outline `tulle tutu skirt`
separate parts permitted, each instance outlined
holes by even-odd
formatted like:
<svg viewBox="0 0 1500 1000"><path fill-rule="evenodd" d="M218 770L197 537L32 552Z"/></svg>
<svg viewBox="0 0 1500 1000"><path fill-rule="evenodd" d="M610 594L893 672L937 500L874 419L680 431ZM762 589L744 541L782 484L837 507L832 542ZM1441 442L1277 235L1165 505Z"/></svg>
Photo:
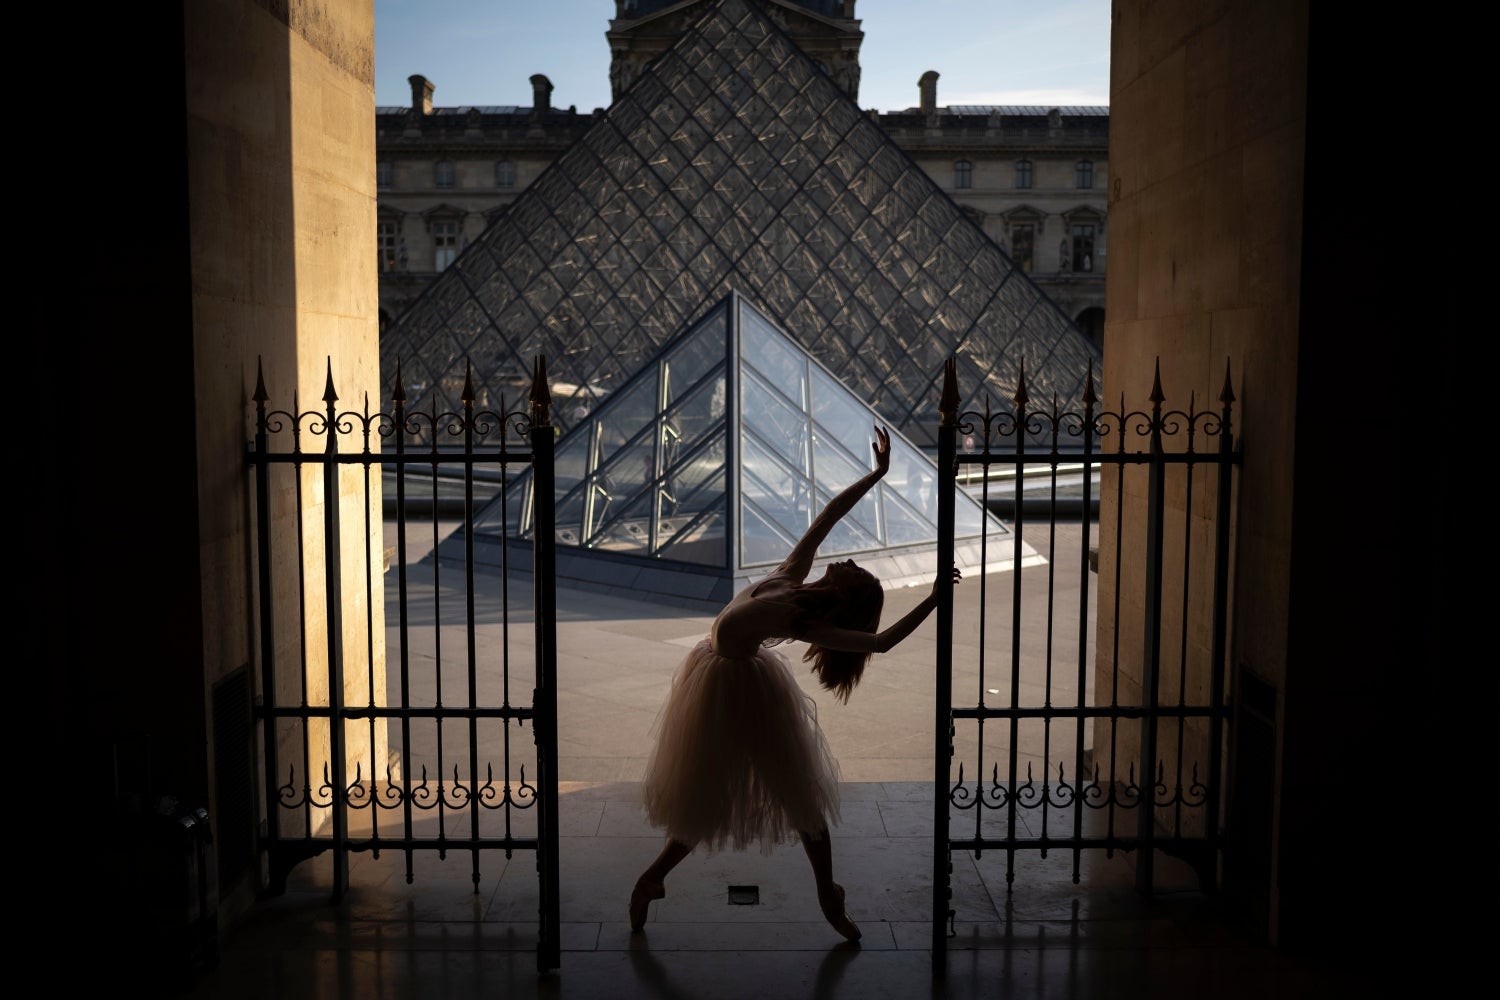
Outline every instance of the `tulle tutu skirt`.
<svg viewBox="0 0 1500 1000"><path fill-rule="evenodd" d="M802 831L813 832L838 821L838 767L817 721L815 701L800 689L784 656L765 647L749 660L719 657L705 638L688 654L678 670L653 731L655 740L644 778L644 798L648 820L676 840L714 852L728 845L740 850L757 841L767 854L775 844L794 841Z"/></svg>

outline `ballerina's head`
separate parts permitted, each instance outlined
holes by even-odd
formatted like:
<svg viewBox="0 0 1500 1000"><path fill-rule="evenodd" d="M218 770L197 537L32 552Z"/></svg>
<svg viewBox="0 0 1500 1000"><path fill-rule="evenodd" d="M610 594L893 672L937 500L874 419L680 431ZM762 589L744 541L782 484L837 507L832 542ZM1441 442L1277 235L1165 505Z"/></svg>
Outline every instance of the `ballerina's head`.
<svg viewBox="0 0 1500 1000"><path fill-rule="evenodd" d="M803 588L807 595L806 608L814 619L852 630L874 633L878 631L884 592L877 578L850 559L829 564L822 577ZM812 664L811 668L824 688L831 691L842 702L847 702L849 695L860 680L871 653L827 649L810 643L802 659Z"/></svg>

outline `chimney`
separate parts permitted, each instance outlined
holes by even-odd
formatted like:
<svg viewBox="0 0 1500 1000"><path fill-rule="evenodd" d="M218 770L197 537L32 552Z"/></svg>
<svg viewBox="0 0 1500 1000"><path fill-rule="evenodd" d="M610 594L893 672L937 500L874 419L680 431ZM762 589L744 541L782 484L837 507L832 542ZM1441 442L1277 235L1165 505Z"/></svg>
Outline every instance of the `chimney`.
<svg viewBox="0 0 1500 1000"><path fill-rule="evenodd" d="M532 117L533 121L543 120L551 111L550 98L553 86L545 75L536 74L529 77L533 90L533 98Z"/></svg>
<svg viewBox="0 0 1500 1000"><path fill-rule="evenodd" d="M421 75L417 74L409 77L408 80L411 87L412 99L411 107L413 112L424 116L432 114L432 96L435 89L435 85Z"/></svg>
<svg viewBox="0 0 1500 1000"><path fill-rule="evenodd" d="M925 114L932 115L936 110L936 87L939 74L935 71L928 70L919 80L920 102L921 111Z"/></svg>

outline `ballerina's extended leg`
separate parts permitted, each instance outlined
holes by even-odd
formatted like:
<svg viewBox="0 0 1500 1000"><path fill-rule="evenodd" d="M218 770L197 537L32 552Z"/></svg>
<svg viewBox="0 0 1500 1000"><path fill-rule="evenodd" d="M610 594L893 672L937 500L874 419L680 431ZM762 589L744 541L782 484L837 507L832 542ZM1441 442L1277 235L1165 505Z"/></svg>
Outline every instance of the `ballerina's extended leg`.
<svg viewBox="0 0 1500 1000"><path fill-rule="evenodd" d="M632 891L629 903L629 916L632 933L643 930L647 918L649 903L665 897L664 880L667 874L692 852L691 846L670 838L657 858L638 879Z"/></svg>
<svg viewBox="0 0 1500 1000"><path fill-rule="evenodd" d="M814 834L802 833L801 839L814 872L820 908L830 925L849 941L857 941L862 937L861 932L845 911L845 892L842 886L833 881L832 874L831 843L826 827Z"/></svg>

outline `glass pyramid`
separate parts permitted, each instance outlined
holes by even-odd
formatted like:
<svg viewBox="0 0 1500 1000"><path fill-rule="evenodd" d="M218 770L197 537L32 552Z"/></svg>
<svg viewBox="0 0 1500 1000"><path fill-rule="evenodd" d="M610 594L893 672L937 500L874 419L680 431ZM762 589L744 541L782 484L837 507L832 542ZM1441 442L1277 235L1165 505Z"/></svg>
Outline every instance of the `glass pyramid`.
<svg viewBox="0 0 1500 1000"><path fill-rule="evenodd" d="M557 443L554 505L560 579L578 587L702 600L716 606L781 561L830 498L872 469L873 426L887 423L764 313L733 292L661 351L594 411L576 414L573 428ZM889 586L930 583L936 568L937 467L925 453L893 430L889 472L834 529L819 550L819 561L853 557ZM534 498L529 473L509 485L474 517L475 551L496 551L510 539L530 538ZM979 567L981 535L989 537L989 570L1006 569L1015 543L1007 528L962 491L955 502L955 533L960 569ZM1023 563L1042 561L1024 547ZM450 543L456 553L465 541L459 536Z"/></svg>
<svg viewBox="0 0 1500 1000"><path fill-rule="evenodd" d="M500 398L524 398L535 356L543 355L554 381L554 422L564 430L624 386L704 305L737 290L753 299L815 359L919 448L935 448L943 362L955 358L963 410L1006 412L1023 366L1030 400L1073 410L1100 355L1094 345L817 65L749 0L718 0L639 76L607 113L528 187L384 333L381 347L383 371L405 370L409 406L457 411L469 365L485 406Z"/></svg>

